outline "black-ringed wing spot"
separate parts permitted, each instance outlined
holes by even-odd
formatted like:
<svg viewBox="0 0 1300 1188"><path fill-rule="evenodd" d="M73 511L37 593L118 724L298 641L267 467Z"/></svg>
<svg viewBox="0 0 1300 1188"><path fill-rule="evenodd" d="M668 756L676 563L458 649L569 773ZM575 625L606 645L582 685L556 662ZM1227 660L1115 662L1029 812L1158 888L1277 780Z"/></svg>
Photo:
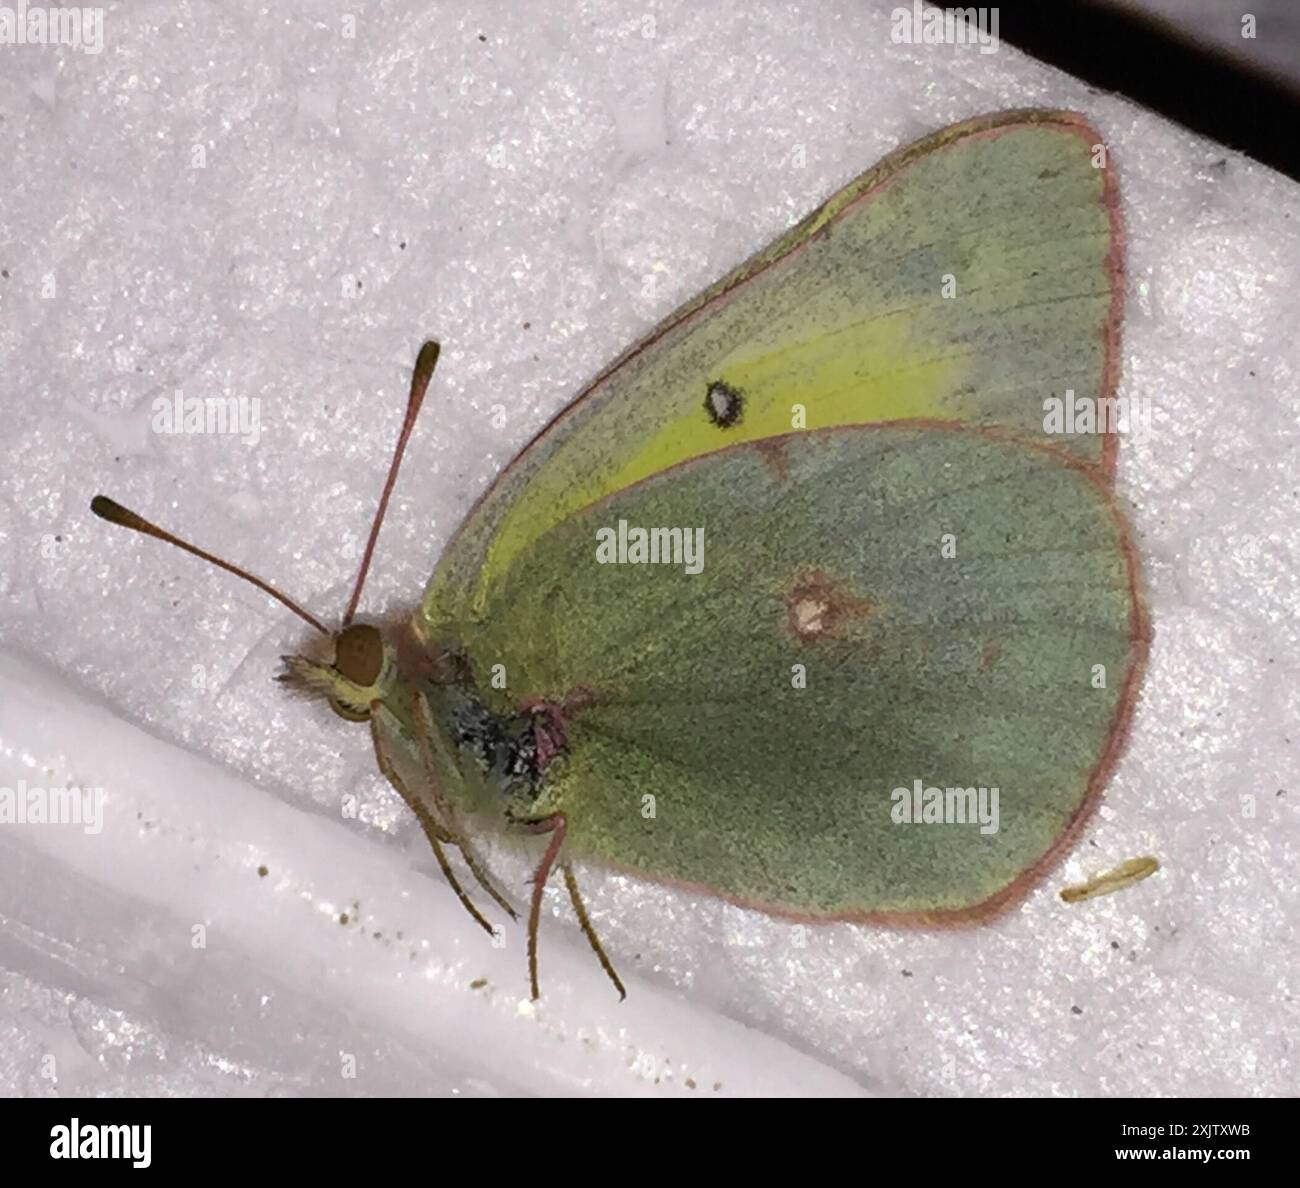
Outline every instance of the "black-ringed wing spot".
<svg viewBox="0 0 1300 1188"><path fill-rule="evenodd" d="M729 428L739 423L743 414L744 397L740 391L720 379L709 383L704 403L704 407L711 422L716 426L723 429Z"/></svg>

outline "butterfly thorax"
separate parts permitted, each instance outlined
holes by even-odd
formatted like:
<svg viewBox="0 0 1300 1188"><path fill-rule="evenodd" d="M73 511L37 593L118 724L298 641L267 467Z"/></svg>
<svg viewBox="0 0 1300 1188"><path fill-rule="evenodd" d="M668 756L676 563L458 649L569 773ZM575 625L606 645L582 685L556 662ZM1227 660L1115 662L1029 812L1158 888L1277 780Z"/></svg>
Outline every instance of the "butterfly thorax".
<svg viewBox="0 0 1300 1188"><path fill-rule="evenodd" d="M446 689L443 698L443 728L457 748L463 761L475 763L490 785L506 797L535 801L544 790L546 770L557 752L563 749L563 735L558 737L550 715L543 706L503 714L491 710L470 685L455 685Z"/></svg>
<svg viewBox="0 0 1300 1188"><path fill-rule="evenodd" d="M350 721L369 721L390 748L401 753L393 760L408 771L427 762L436 770L442 794L467 811L505 816L509 820L528 821L547 814L546 795L557 759L567 751L564 717L556 707L538 701L516 704L483 694L476 684L471 663L452 640L433 646L403 627L381 629L368 624L353 624L333 637L335 652L333 664L301 656L285 657L285 680L299 691L324 698L335 712Z"/></svg>
<svg viewBox="0 0 1300 1188"><path fill-rule="evenodd" d="M448 790L453 799L461 800L466 808L503 814L507 820L530 821L549 814L547 793L553 788L557 761L568 751L564 715L554 706L542 701L514 702L496 691L487 694L476 682L471 663L452 641L433 647L423 644L413 665L407 648L402 648L404 678L427 711L441 758L450 761L449 779L457 786Z"/></svg>

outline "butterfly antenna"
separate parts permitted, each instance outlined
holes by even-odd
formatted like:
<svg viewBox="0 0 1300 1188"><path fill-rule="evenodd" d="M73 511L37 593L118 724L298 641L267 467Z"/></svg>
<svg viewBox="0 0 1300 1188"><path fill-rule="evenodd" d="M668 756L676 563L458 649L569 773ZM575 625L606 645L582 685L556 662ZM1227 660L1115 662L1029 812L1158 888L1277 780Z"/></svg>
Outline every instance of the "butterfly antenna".
<svg viewBox="0 0 1300 1188"><path fill-rule="evenodd" d="M96 516L109 522L166 542L248 582L271 596L327 637L332 633L319 621L303 608L267 582L244 570L175 536L105 496L96 494L91 503L91 510Z"/></svg>
<svg viewBox="0 0 1300 1188"><path fill-rule="evenodd" d="M426 341L419 351L413 372L408 403L402 427L350 600L343 618L343 626L347 627L354 617L402 459L440 353L440 345L433 341Z"/></svg>

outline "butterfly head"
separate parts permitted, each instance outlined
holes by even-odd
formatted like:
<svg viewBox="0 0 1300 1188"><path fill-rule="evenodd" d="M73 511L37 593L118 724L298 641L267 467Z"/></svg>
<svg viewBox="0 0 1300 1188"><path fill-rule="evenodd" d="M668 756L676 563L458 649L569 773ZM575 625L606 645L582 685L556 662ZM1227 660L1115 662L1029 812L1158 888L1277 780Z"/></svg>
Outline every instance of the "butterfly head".
<svg viewBox="0 0 1300 1188"><path fill-rule="evenodd" d="M351 721L366 721L369 717L371 704L388 698L396 681L396 664L394 650L377 627L364 623L353 623L332 636L334 654L331 663L300 655L281 657L285 668L278 678L293 689L310 696L322 696L339 716Z"/></svg>

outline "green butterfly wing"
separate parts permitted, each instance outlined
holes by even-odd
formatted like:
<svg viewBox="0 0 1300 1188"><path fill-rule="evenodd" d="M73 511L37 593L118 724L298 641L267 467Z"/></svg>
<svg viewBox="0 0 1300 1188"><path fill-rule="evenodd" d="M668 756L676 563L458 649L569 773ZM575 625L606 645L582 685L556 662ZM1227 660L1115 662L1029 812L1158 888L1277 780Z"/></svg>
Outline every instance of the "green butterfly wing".
<svg viewBox="0 0 1300 1188"><path fill-rule="evenodd" d="M687 459L721 448L799 430L921 417L1006 428L1029 437L1043 433L1043 399L1072 388L1077 398L1108 397L1117 375L1122 256L1117 191L1111 171L1094 166L1100 137L1082 117L1068 112L1018 111L990 115L948 128L895 153L845 187L785 235L676 312L600 376L529 445L480 501L443 556L430 582L417 626L425 630L482 616L496 586L534 539L586 505ZM1058 441L1063 449L1108 471L1114 436L1079 436ZM704 407L713 384L741 394L739 421L719 426Z"/></svg>
<svg viewBox="0 0 1300 1188"><path fill-rule="evenodd" d="M572 514L530 543L487 593L484 615L461 639L483 690L495 664L509 674L501 710L538 696L570 705L569 752L536 813L565 812L571 852L774 911L820 918L946 920L983 915L1015 896L1065 846L1099 792L1122 743L1148 640L1131 542L1104 476L1065 453L988 431L915 423L805 433L727 449L680 465ZM998 832L982 833L976 824L895 824L892 791L923 786L999 788ZM703 528L703 566L597 563L597 530L630 525Z"/></svg>

